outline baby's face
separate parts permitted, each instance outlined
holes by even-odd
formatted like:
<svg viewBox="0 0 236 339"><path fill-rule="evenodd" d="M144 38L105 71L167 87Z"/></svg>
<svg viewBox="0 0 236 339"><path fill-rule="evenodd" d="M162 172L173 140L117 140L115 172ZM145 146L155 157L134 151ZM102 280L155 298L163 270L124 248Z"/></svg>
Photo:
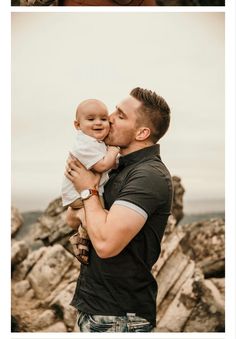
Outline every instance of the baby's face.
<svg viewBox="0 0 236 339"><path fill-rule="evenodd" d="M102 140L108 135L110 127L109 121L108 114L107 110L103 107L98 105L93 104L83 108L83 109L78 115L78 128L84 133L98 140Z"/></svg>

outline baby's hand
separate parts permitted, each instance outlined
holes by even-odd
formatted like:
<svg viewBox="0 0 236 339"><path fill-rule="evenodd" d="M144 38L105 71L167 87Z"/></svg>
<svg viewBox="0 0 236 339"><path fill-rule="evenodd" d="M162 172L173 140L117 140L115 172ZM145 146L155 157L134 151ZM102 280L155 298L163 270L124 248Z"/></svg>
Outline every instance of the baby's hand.
<svg viewBox="0 0 236 339"><path fill-rule="evenodd" d="M108 146L108 152L115 155L118 155L120 151L120 147L118 146Z"/></svg>

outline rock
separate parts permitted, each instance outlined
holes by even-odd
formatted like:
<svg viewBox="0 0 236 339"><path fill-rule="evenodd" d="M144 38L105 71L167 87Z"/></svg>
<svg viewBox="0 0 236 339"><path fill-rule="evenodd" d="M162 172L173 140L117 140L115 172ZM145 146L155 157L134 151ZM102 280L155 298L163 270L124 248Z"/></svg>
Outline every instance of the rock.
<svg viewBox="0 0 236 339"><path fill-rule="evenodd" d="M36 240L36 236L38 232L38 229L41 225L37 222L39 217L43 214L42 213L41 211L32 211L34 212L22 213L24 219L24 223L23 224L14 237L17 240L24 240L27 244L29 246L30 250L35 250L43 246L43 242L40 240Z"/></svg>
<svg viewBox="0 0 236 339"><path fill-rule="evenodd" d="M67 332L67 329L65 325L62 321L60 321L56 322L56 323L42 329L41 332Z"/></svg>
<svg viewBox="0 0 236 339"><path fill-rule="evenodd" d="M17 266L12 275L14 280L18 281L24 279L35 264L40 258L44 253L46 250L46 246L35 251L30 253L27 257L21 264Z"/></svg>
<svg viewBox="0 0 236 339"><path fill-rule="evenodd" d="M158 273L167 260L172 254L176 249L178 247L181 240L184 236L185 234L180 230L182 229L175 229L175 231L171 231L173 232L168 235L165 235L163 239L163 241L161 253L157 262L153 267L152 272L155 277L156 277Z"/></svg>
<svg viewBox="0 0 236 339"><path fill-rule="evenodd" d="M12 245L11 252L11 258L12 268L14 269L15 266L21 262L27 257L29 249L28 248L28 247L24 241L14 241Z"/></svg>
<svg viewBox="0 0 236 339"><path fill-rule="evenodd" d="M36 294L37 298L42 299L46 298L53 290L58 284L72 263L74 257L66 251L61 245L58 244L51 247L48 247L44 254L37 262L34 266L31 271L28 275L28 278Z"/></svg>
<svg viewBox="0 0 236 339"><path fill-rule="evenodd" d="M52 244L61 242L62 245L66 244L71 233L73 232L70 227L66 224L65 218L66 214L65 210L61 215L53 217L51 216L46 215L42 215L39 219L40 223L38 231L37 238L43 240L46 245L48 244Z"/></svg>
<svg viewBox="0 0 236 339"><path fill-rule="evenodd" d="M11 332L20 332L20 327L18 322L15 316L13 315L11 315Z"/></svg>
<svg viewBox="0 0 236 339"><path fill-rule="evenodd" d="M195 263L191 260L190 260L181 273L178 279L172 287L171 287L166 296L161 303L161 305L158 301L159 298L159 300L162 298L157 297L157 323L159 324L159 320L162 318L165 313L167 309L174 299L179 291L186 281L190 279L194 275L195 269ZM158 327L160 329L159 325ZM162 329L163 331L163 326Z"/></svg>
<svg viewBox="0 0 236 339"><path fill-rule="evenodd" d="M30 288L30 284L28 280L23 280L19 282L14 285L14 294L18 297L20 297L26 294L26 293Z"/></svg>
<svg viewBox="0 0 236 339"><path fill-rule="evenodd" d="M205 271L201 269L206 267L206 260L213 265L214 259L224 253L224 244L222 234L224 234L224 229L222 220L215 220L215 219L174 228L170 233L168 230L163 239L161 256L153 268L153 273L159 284L159 288L157 300L157 332L198 332L202 322L206 321L201 332L215 331L224 329L224 280L214 278L214 280L204 279ZM205 249L203 248L209 241L209 248ZM219 245L215 250L213 244ZM217 283L220 287L217 290ZM211 236L213 233L213 240Z"/></svg>
<svg viewBox="0 0 236 339"><path fill-rule="evenodd" d="M202 283L203 284L204 292L205 292L203 298L202 296L202 301L203 301L208 304L210 309L212 313L220 312L220 313L224 314L225 305L224 300L224 298L214 283L209 279L205 279Z"/></svg>
<svg viewBox="0 0 236 339"><path fill-rule="evenodd" d="M183 206L182 201L184 190L179 177L173 177L175 188L175 194L172 214L169 218L165 233L163 237L161 254L159 260L153 267L152 272L159 285L159 290L157 298L157 332L215 332L224 330L224 221L220 219L207 220L185 225L177 225L183 214ZM30 223L28 233L22 232L23 228L17 233L16 237L21 234L23 240L27 235L30 245L30 249L24 260L14 265L12 276L12 313L20 324L20 330L26 332L76 332L75 326L77 312L70 304L75 288L80 269L80 264L76 258L70 254L70 247L68 243L68 238L73 231L65 223L65 210L62 206L60 197L53 201L38 219L33 228ZM38 240L39 244L43 243L43 247L35 250L35 245ZM14 258L18 258L18 254L14 254Z"/></svg>
<svg viewBox="0 0 236 339"><path fill-rule="evenodd" d="M42 240L45 246L56 244L54 243L60 244L70 251L72 253L71 245L68 240L73 231L66 223L66 209L68 208L62 206L61 198L58 198L52 201L44 212L39 218L38 226L37 228L37 232L35 235L35 239Z"/></svg>
<svg viewBox="0 0 236 339"><path fill-rule="evenodd" d="M169 291L179 278L185 268L188 264L190 260L188 256L184 255L182 251L180 245L172 254L167 261L158 274L157 278L157 282L160 282L159 287L157 299L157 309Z"/></svg>
<svg viewBox="0 0 236 339"><path fill-rule="evenodd" d="M173 198L172 213L176 220L178 224L181 219L182 219L184 215L183 210L183 197L185 190L181 183L181 178L180 178L177 176L173 176L172 178L174 193Z"/></svg>
<svg viewBox="0 0 236 339"><path fill-rule="evenodd" d="M11 235L14 235L21 226L23 223L23 218L21 214L18 209L12 206L11 209Z"/></svg>
<svg viewBox="0 0 236 339"><path fill-rule="evenodd" d="M63 207L62 202L62 201L61 197L59 197L55 199L50 203L49 203L48 207L45 209L44 214L48 216L54 217L59 215L63 212L67 210L67 207Z"/></svg>
<svg viewBox="0 0 236 339"><path fill-rule="evenodd" d="M25 297L26 300L30 300L34 298L35 297L35 293L33 289L32 288L26 292Z"/></svg>
<svg viewBox="0 0 236 339"><path fill-rule="evenodd" d="M74 328L77 312L75 308L69 305L72 299L72 296L75 290L76 284L75 282L70 284L57 295L53 300L50 305L63 319L67 327L71 330Z"/></svg>
<svg viewBox="0 0 236 339"><path fill-rule="evenodd" d="M195 284L195 292L200 296L200 300L196 306L193 310L189 318L184 327L184 332L224 332L225 324L224 298L216 287L208 278L204 280L200 281Z"/></svg>
<svg viewBox="0 0 236 339"><path fill-rule="evenodd" d="M160 328L160 329L164 328L168 330L168 332L181 332L185 324L197 302L196 297L193 291L194 276L185 281L185 283L183 284L173 300L160 320L156 329Z"/></svg>
<svg viewBox="0 0 236 339"><path fill-rule="evenodd" d="M213 278L208 280L212 281L213 285L214 283L215 285L218 289L222 295L223 297L225 294L225 278Z"/></svg>
<svg viewBox="0 0 236 339"><path fill-rule="evenodd" d="M55 312L52 310L48 310L50 309L46 310L36 319L34 326L39 329L39 330L50 326L54 324L56 320Z"/></svg>
<svg viewBox="0 0 236 339"><path fill-rule="evenodd" d="M225 224L223 219L211 219L186 225L184 225L182 229L186 234L181 243L184 252L189 255L192 259L196 261L197 265L202 269L206 278L213 277L220 277L224 276L225 259Z"/></svg>

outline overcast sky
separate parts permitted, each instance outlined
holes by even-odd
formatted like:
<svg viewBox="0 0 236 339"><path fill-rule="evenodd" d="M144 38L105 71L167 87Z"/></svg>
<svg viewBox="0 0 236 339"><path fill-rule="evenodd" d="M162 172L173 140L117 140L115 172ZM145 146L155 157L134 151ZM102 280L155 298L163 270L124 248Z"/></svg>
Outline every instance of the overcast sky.
<svg viewBox="0 0 236 339"><path fill-rule="evenodd" d="M126 96L133 87L139 86L154 90L166 99L172 110L172 118L170 130L160 142L162 158L172 174L180 176L185 189L185 207L190 210L191 200L209 200L215 209L222 208L216 201L224 199L224 22L224 13L12 13L12 203L22 211L45 209L50 201L59 196L66 157L74 137L73 121L76 107L80 101L89 98L97 98L105 101L111 113L119 101Z"/></svg>

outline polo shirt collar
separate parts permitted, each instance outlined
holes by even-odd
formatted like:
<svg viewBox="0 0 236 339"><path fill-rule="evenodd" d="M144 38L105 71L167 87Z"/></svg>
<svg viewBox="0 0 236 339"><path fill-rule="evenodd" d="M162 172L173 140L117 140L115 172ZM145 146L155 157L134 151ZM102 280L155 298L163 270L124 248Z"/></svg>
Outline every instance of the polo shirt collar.
<svg viewBox="0 0 236 339"><path fill-rule="evenodd" d="M150 146L128 154L119 158L119 162L118 169L120 169L129 165L145 160L154 156L160 156L160 146L159 144L155 144L155 145Z"/></svg>

